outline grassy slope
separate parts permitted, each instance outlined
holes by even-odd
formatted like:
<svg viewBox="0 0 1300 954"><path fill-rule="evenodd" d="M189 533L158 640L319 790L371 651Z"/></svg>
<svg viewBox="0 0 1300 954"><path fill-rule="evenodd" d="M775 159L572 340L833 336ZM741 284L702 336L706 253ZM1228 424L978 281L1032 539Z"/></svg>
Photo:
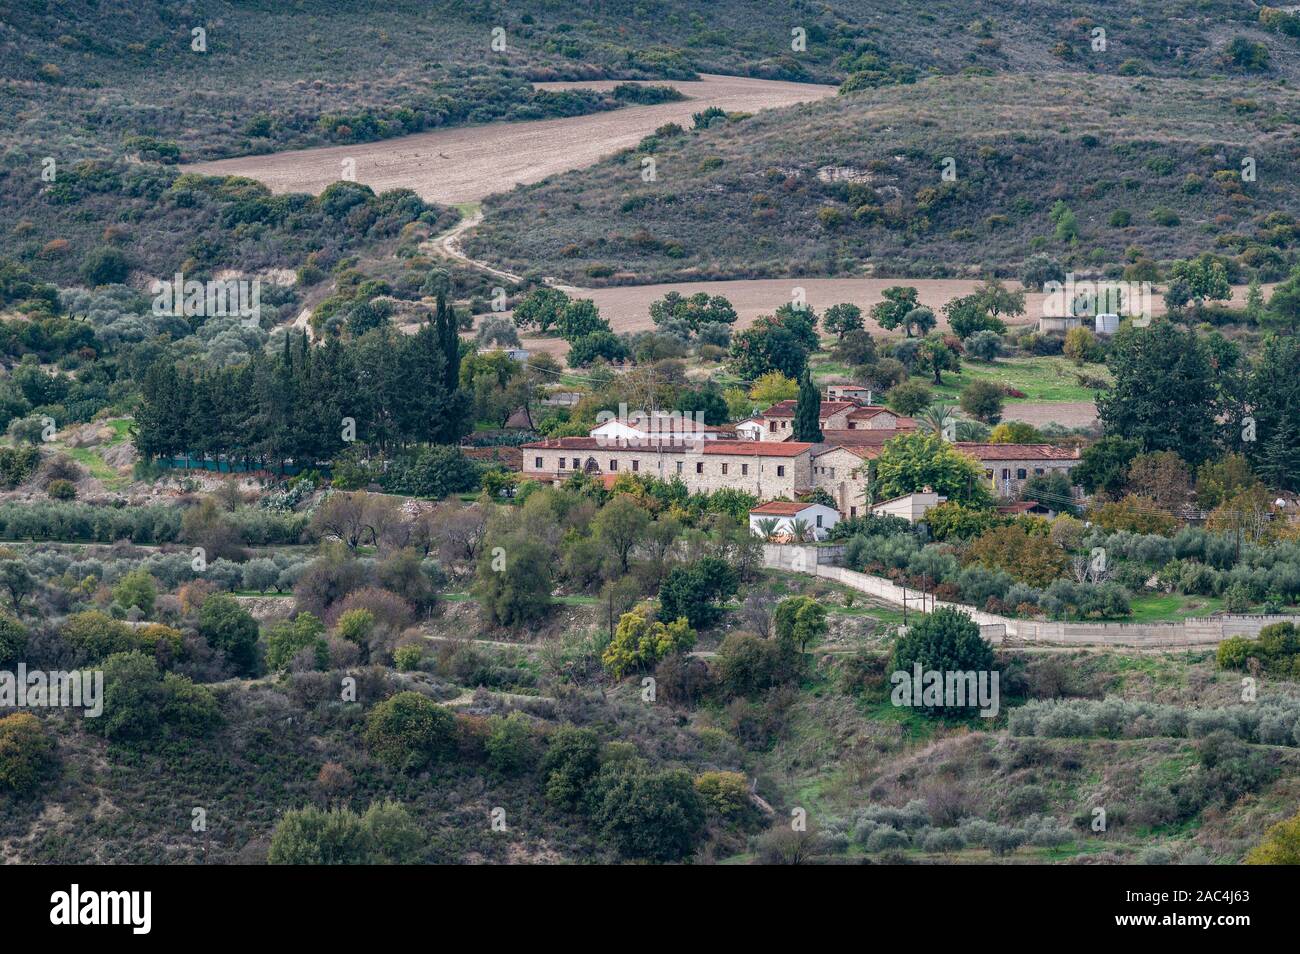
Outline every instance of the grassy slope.
<svg viewBox="0 0 1300 954"><path fill-rule="evenodd" d="M772 112L703 132L657 141L657 182L640 181L641 155L631 150L592 167L498 196L485 204L486 220L466 244L472 254L585 282L594 266L617 266L613 281L638 282L693 277L762 277L851 274L959 275L982 266L1010 270L1037 251L1046 251L1071 266L1122 261L1131 245L1160 260L1209 249L1221 232L1256 236L1268 211L1300 212L1286 163L1296 147L1300 94L1269 81L1157 79L1054 74L1037 76L943 77ZM1059 199L1075 211L1082 236L1077 243L1057 241L1049 212ZM1238 172L1247 154L1257 160L1257 182L1215 185L1216 171ZM1162 206L1176 211L1179 225L1158 225L1151 214ZM945 185L940 178L943 157L955 158L957 180ZM1131 226L1111 227L1111 213L1129 210ZM852 176L870 189L849 190L836 176ZM1204 181L1199 191L1187 191L1188 174Z"/></svg>
<svg viewBox="0 0 1300 954"><path fill-rule="evenodd" d="M1104 853L1106 860L1131 863L1143 848L1155 845L1179 854L1198 846L1216 861L1237 861L1269 824L1293 814L1300 783L1300 758L1294 749L1268 748L1282 771L1274 783L1224 809L1208 808L1176 827L1153 828L1138 823L1142 787L1154 779L1170 784L1189 772L1196 761L1194 744L1187 739L1149 738L1127 740L1012 738L1000 717L992 731L975 731L963 724L945 725L872 696L847 697L839 690L836 670L824 668L792 707L785 736L760 756L755 771L782 795L782 808L805 807L812 825L837 830L854 810L873 804L901 805L912 799L934 797L958 801L970 814L1012 825L1030 812L1013 807L1011 795L1024 786L1039 786L1047 796L1033 811L1056 818L1075 831L1074 843L1055 849L1024 846L1007 860L1014 863L1051 863ZM1205 654L1130 655L1111 653L1074 653L1067 660L1077 684L1090 692L1196 707L1231 705L1239 688L1238 679L1217 671ZM942 859L913 848L905 854L914 861L971 863L992 860L985 849L967 849ZM1106 833L1093 833L1087 824L1096 805L1105 806L1112 821ZM1294 685L1277 684L1270 691L1294 691Z"/></svg>
<svg viewBox="0 0 1300 954"><path fill-rule="evenodd" d="M581 674L592 648L586 637L600 622L595 607L559 609L534 647L475 646L475 662L449 663L454 644L431 644L441 676L416 675L439 700L473 700L498 712L507 699L527 706L545 725L570 720L593 726L607 739L632 743L653 762L699 772L718 768L748 773L780 814L804 807L814 828L835 830L866 804L898 804L943 792L958 800L968 813L1010 824L1024 819L1025 786L1038 786L1045 794L1032 811L1058 819L1077 833L1073 843L1057 849L1023 847L1006 862L1059 864L1083 856L1130 863L1144 847L1201 848L1217 861L1236 861L1268 825L1291 812L1300 786L1300 757L1294 749L1270 749L1281 775L1264 789L1223 809L1207 809L1175 828L1147 828L1138 822L1142 787L1155 779L1169 783L1194 770L1194 744L1185 739L1012 739L1002 717L992 725L948 725L891 705L882 694L854 690L844 677L849 656L814 652L814 673L793 695L770 740L741 745L728 727L730 711L709 703L693 711L638 702L635 681L612 691L557 691L555 673ZM602 843L582 820L546 806L535 774L502 779L464 754L424 775L405 776L382 769L366 755L362 734L374 683L361 680L361 706L337 702L337 676L322 675L229 684L218 690L225 724L211 741L138 749L106 744L64 714L42 713L58 736L60 770L36 796L0 802L0 849L8 860L55 862L260 862L278 816L287 808L344 803L359 810L378 798L404 802L431 838L430 861L605 860ZM1217 671L1209 653L1130 654L1074 652L1064 659L1073 694L1119 696L1201 708L1231 704L1240 688L1235 677ZM473 609L450 607L430 628L431 634L456 638L474 630ZM314 781L326 760L344 765L356 783L340 795L327 795ZM749 861L743 838L729 833L714 847L718 860ZM1114 821L1106 835L1095 835L1081 822L1100 803ZM982 849L969 849L944 859L909 850L913 861L991 861ZM487 826L488 810L505 806L510 833L497 836ZM207 809L207 836L190 831L191 806ZM1048 654L1022 654L1015 666L1039 666ZM1264 695L1296 688L1265 679ZM885 647L868 634L857 642L876 651ZM489 696L474 696L477 685L488 685Z"/></svg>
<svg viewBox="0 0 1300 954"><path fill-rule="evenodd" d="M956 403L962 390L973 380L986 379L1021 390L1026 394L1025 398L1008 399L1007 403L1010 407L1020 400L1069 402L1090 401L1096 397L1096 392L1080 384L1077 375L1083 374L1109 381L1109 375L1104 365L1092 364L1077 368L1069 359L1054 357L1000 359L993 362L963 359L961 372L946 372L942 375L943 385L937 386L928 381L937 398Z"/></svg>

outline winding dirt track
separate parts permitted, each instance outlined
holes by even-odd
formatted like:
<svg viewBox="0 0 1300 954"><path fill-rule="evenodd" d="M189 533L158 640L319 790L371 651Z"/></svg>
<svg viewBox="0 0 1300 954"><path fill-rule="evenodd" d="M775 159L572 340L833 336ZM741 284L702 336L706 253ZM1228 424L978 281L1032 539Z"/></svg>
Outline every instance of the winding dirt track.
<svg viewBox="0 0 1300 954"><path fill-rule="evenodd" d="M660 81L675 87L688 97L685 101L648 106L637 106L577 117L445 129L377 142L243 157L189 165L184 170L213 175L239 175L262 181L275 192L318 192L343 177L347 160L354 162L355 179L379 191L410 187L426 200L450 205L478 201L490 194L592 164L607 155L635 144L662 124L674 122L690 125L692 114L710 106L746 113L834 96L836 87L706 74L698 81ZM538 88L611 88L615 81L539 83Z"/></svg>

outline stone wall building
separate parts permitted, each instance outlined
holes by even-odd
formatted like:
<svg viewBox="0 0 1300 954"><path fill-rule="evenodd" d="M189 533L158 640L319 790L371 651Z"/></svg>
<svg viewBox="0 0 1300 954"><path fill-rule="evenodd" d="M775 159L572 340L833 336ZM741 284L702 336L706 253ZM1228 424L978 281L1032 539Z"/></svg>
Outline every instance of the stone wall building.
<svg viewBox="0 0 1300 954"><path fill-rule="evenodd" d="M819 426L823 431L878 430L915 430L917 421L879 406L867 407L851 401L821 401L819 411ZM765 440L792 440L797 400L786 400L773 405L764 412L742 423L746 425L755 424ZM746 433L752 432L747 426Z"/></svg>
<svg viewBox="0 0 1300 954"><path fill-rule="evenodd" d="M523 476L559 484L576 472L611 480L626 472L665 480L678 477L691 492L711 492L728 487L741 490L765 501L781 498L791 500L817 489L825 491L845 518L865 515L869 505L869 462L884 451L883 433L844 432L865 438L861 441L812 444L792 441L694 440L679 444L610 440L594 437L566 437L529 443L521 446ZM1048 445L1026 445L956 443L955 448L979 461L990 489L996 497L1015 498L1031 476L1060 471L1067 474L1081 462L1076 452Z"/></svg>
<svg viewBox="0 0 1300 954"><path fill-rule="evenodd" d="M678 476L691 492L712 492L726 487L741 490L764 500L780 497L791 499L814 488L809 454L814 445L790 441L698 441L676 446L664 444L640 445L634 442L615 444L593 437L566 437L524 444L521 449L524 477L560 483L577 471L594 477L630 473L670 480Z"/></svg>
<svg viewBox="0 0 1300 954"><path fill-rule="evenodd" d="M959 442L953 446L978 460L984 468L984 475L995 496L1009 498L1017 496L1030 477L1059 472L1069 477L1070 472L1082 462L1077 451L1046 444L983 444Z"/></svg>

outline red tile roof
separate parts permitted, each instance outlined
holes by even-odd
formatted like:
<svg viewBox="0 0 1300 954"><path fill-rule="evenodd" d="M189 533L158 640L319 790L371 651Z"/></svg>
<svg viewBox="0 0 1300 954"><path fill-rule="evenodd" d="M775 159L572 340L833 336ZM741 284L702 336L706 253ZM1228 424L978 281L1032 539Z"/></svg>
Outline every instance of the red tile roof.
<svg viewBox="0 0 1300 954"><path fill-rule="evenodd" d="M843 449L863 459L873 459L880 456L883 452L883 445L871 445L844 446Z"/></svg>
<svg viewBox="0 0 1300 954"><path fill-rule="evenodd" d="M607 441L598 438L576 436L572 437L551 438L520 445L524 449L595 449L609 446Z"/></svg>
<svg viewBox="0 0 1300 954"><path fill-rule="evenodd" d="M822 429L824 443L851 444L882 444L900 435L914 433L913 429L907 428L887 429L883 428L869 429Z"/></svg>
<svg viewBox="0 0 1300 954"><path fill-rule="evenodd" d="M811 443L791 441L714 441L705 443L701 451L706 454L720 454L756 456L795 457L814 447Z"/></svg>
<svg viewBox="0 0 1300 954"><path fill-rule="evenodd" d="M1078 459L1077 451L1046 444L996 444L957 442L954 446L960 451L981 460L1069 460Z"/></svg>
<svg viewBox="0 0 1300 954"><path fill-rule="evenodd" d="M898 418L911 420L886 407L876 405L871 406L859 406L848 415L849 419L854 420L863 420L870 419L884 413L890 414Z"/></svg>
<svg viewBox="0 0 1300 954"><path fill-rule="evenodd" d="M768 408L760 417L771 418L793 418L796 410L797 400L789 399L777 403ZM858 406L852 401L820 401L819 417L824 418L828 416Z"/></svg>
<svg viewBox="0 0 1300 954"><path fill-rule="evenodd" d="M646 452L724 454L754 456L794 457L809 449L813 444L791 441L748 441L730 440L690 441L685 445L663 444L648 442L642 448L633 441L614 443L607 439L575 436L542 440L521 445L522 450L605 450L612 451L645 450Z"/></svg>
<svg viewBox="0 0 1300 954"><path fill-rule="evenodd" d="M752 509L749 513L772 516L792 516L802 512L816 505L811 503L780 501L770 501Z"/></svg>

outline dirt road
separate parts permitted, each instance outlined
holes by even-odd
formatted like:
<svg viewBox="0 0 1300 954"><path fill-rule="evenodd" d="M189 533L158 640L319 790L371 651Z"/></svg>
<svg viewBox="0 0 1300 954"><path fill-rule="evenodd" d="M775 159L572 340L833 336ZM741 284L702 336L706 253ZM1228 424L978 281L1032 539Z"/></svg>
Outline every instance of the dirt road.
<svg viewBox="0 0 1300 954"><path fill-rule="evenodd" d="M836 87L706 74L698 81L658 81L675 87L688 97L685 101L627 108L578 117L453 128L376 142L243 157L185 166L185 170L213 175L239 175L261 180L277 193L297 191L316 193L343 177L349 159L353 178L379 191L401 187L413 189L424 199L445 204L466 203L562 172L585 167L618 150L633 146L660 126L673 121L690 126L692 114L710 106L749 113L835 95ZM614 82L538 83L541 88L612 87Z"/></svg>

